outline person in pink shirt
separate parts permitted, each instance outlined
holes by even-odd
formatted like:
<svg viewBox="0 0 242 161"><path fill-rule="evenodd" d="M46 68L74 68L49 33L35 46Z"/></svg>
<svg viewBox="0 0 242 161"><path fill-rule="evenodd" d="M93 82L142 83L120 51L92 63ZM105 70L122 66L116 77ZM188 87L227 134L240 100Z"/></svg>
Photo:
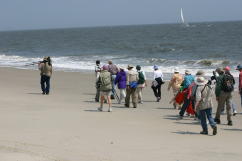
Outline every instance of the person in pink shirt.
<svg viewBox="0 0 242 161"><path fill-rule="evenodd" d="M237 70L240 72L239 75L239 93L241 97L241 108L242 106L242 65L238 65L236 69Z"/></svg>

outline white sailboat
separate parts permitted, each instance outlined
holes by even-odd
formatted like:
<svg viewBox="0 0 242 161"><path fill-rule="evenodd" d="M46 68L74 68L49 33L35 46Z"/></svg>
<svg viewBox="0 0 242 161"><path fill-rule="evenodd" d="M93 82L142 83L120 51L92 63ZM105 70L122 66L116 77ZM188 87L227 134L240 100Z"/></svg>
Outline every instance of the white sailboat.
<svg viewBox="0 0 242 161"><path fill-rule="evenodd" d="M181 7L181 16L182 24L187 27L189 26L189 24L185 22L184 16L183 15L183 11Z"/></svg>

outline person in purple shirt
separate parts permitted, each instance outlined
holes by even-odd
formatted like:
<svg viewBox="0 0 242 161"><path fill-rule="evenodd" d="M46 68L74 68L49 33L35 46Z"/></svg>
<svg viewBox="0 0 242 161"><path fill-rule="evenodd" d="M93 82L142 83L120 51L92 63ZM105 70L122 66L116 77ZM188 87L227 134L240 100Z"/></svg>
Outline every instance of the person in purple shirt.
<svg viewBox="0 0 242 161"><path fill-rule="evenodd" d="M123 100L126 96L126 90L125 92L126 88L126 73L123 68L120 68L120 72L117 73L114 83L116 84L114 85L118 84L118 88L120 91L120 95L119 104L123 103L122 102L122 98Z"/></svg>

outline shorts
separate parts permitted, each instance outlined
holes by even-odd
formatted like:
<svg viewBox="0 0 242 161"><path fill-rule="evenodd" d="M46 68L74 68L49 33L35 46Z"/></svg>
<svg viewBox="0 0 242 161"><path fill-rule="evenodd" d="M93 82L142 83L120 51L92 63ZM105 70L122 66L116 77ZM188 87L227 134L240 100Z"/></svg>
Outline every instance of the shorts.
<svg viewBox="0 0 242 161"><path fill-rule="evenodd" d="M109 91L100 91L100 95L103 96L111 96L111 90L107 90Z"/></svg>

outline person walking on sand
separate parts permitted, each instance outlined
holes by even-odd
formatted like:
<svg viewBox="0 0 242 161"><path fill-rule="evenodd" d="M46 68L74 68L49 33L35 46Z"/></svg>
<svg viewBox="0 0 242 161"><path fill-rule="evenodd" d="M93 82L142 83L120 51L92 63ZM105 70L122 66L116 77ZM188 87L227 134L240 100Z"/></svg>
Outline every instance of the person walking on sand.
<svg viewBox="0 0 242 161"><path fill-rule="evenodd" d="M217 102L218 100L218 104L215 119L214 119L217 124L220 124L221 122L220 117L221 113L221 109L225 106L226 103L226 108L228 124L230 126L232 126L231 112L232 104L232 93L234 89L234 81L235 83L233 76L228 74L225 74L224 70L220 69L222 68L217 68L216 71L219 75L219 77L217 77L215 90L216 98Z"/></svg>
<svg viewBox="0 0 242 161"><path fill-rule="evenodd" d="M137 88L138 98L138 103L143 104L142 93L143 87L144 89L146 85L147 86L146 80L146 76L144 71L141 70L141 66L139 64L138 66L137 64L136 69L138 73L138 84Z"/></svg>
<svg viewBox="0 0 242 161"><path fill-rule="evenodd" d="M96 88L96 92L95 101L98 102L99 102L100 94L100 89L99 91L100 87L100 84L98 84L98 81L100 74L101 71L100 60L96 60L95 72L96 80L95 84Z"/></svg>
<svg viewBox="0 0 242 161"><path fill-rule="evenodd" d="M182 76L179 72L178 68L176 68L175 67L174 72L173 76L172 76L170 81L168 85L168 90L169 92L172 87L174 98L180 90L182 81L183 81L183 77ZM174 101L173 102L173 106L175 110L177 106L177 103ZM179 104L179 108L181 108L180 106Z"/></svg>
<svg viewBox="0 0 242 161"><path fill-rule="evenodd" d="M118 84L118 88L120 91L119 105L120 104L121 104L123 99L126 97L126 90L125 92L126 88L126 80L127 82L126 75L126 71L125 73L124 68L120 67L120 70L117 74L115 81L115 85Z"/></svg>
<svg viewBox="0 0 242 161"><path fill-rule="evenodd" d="M130 105L130 96L132 96L132 98L133 108L137 108L137 91L136 91L138 84L138 73L132 69L135 68L131 65L128 65L127 80L126 94L125 103L125 107L129 107Z"/></svg>
<svg viewBox="0 0 242 161"><path fill-rule="evenodd" d="M44 96L44 94L48 95L50 91L50 80L52 73L52 67L51 58L49 57L45 57L42 61L38 63L38 67L40 71L41 79L40 83L41 85L42 93Z"/></svg>
<svg viewBox="0 0 242 161"><path fill-rule="evenodd" d="M212 116L212 108L213 104L212 101L213 91L214 87L206 82L209 82L202 76L197 76L195 80L195 84L197 85L196 96L196 100L195 111L199 111L199 114L201 122L202 130L200 133L201 134L208 135L208 131L206 118L207 118L213 130L213 135L216 135L217 133L217 127Z"/></svg>
<svg viewBox="0 0 242 161"><path fill-rule="evenodd" d="M153 89L154 94L156 98L156 101L159 102L161 98L161 86L164 82L163 81L163 74L159 69L157 65L154 65L153 70L154 68L153 76L154 80L153 80L151 88Z"/></svg>
<svg viewBox="0 0 242 161"><path fill-rule="evenodd" d="M108 72L108 65L104 65L102 68L101 72L100 73L99 80L98 80L100 83L100 94L101 98L100 103L100 107L98 109L99 111L103 111L103 106L105 97L107 97L107 101L109 106L108 112L111 112L112 110L111 105L112 107L111 101L110 94L111 96L112 84L112 80L110 72Z"/></svg>
<svg viewBox="0 0 242 161"><path fill-rule="evenodd" d="M241 99L241 109L242 107L242 65L238 65L236 69L237 70L239 71L239 84L238 89Z"/></svg>
<svg viewBox="0 0 242 161"><path fill-rule="evenodd" d="M190 104L191 102L190 103L191 99L188 97L188 88L194 81L194 76L192 76L190 71L189 70L185 70L185 74L184 79L181 85L183 87L183 91L187 91L185 94L184 98L184 102L181 109L179 113L179 119L182 119L186 110Z"/></svg>
<svg viewBox="0 0 242 161"><path fill-rule="evenodd" d="M110 59L108 62L108 70L111 74L112 80L112 90L111 99L115 99L114 94L115 96L115 83L114 83L116 76L119 71L119 68L114 64L113 63Z"/></svg>

